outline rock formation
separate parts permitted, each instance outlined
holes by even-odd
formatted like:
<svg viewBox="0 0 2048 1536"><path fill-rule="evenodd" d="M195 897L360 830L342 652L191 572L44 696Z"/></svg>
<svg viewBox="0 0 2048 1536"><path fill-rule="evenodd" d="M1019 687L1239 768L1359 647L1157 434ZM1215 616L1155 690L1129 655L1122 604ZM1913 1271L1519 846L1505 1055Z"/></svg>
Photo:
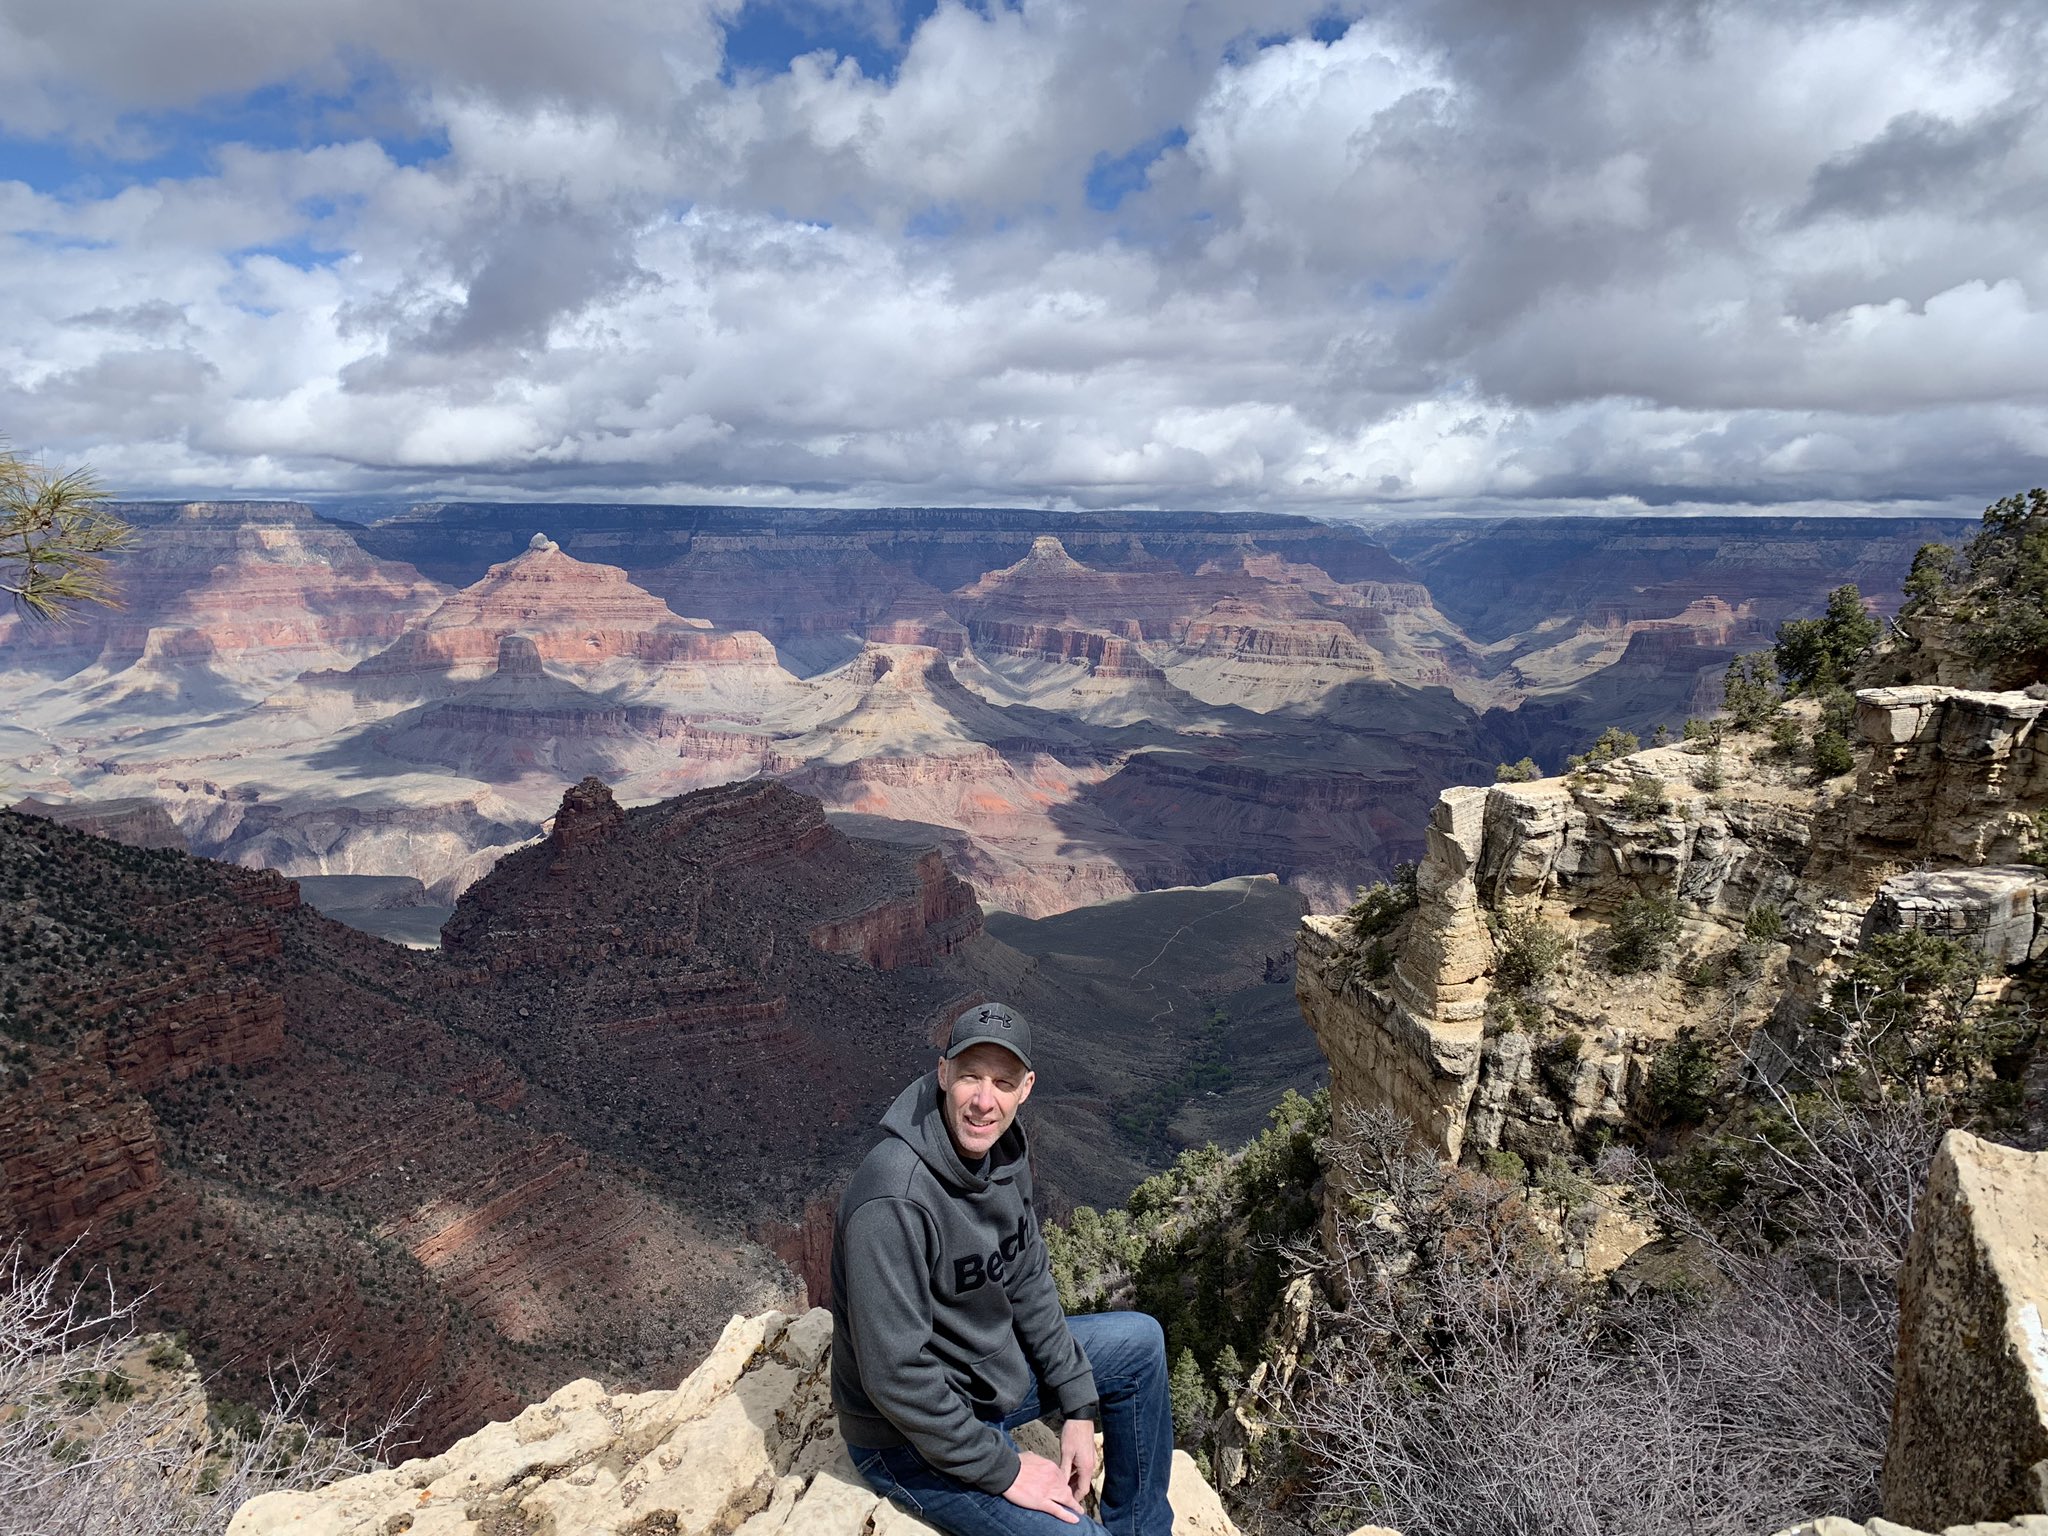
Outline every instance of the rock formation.
<svg viewBox="0 0 2048 1536"><path fill-rule="evenodd" d="M232 686L251 690L251 697L311 670L351 664L392 641L412 622L437 605L445 590L403 562L370 556L350 531L294 503L116 503L112 509L137 529L135 548L119 560L120 608L80 610L66 625L34 626L12 614L0 615L0 644L9 665L50 678L68 677L71 694L107 681L141 662L170 681L183 659L198 659Z"/></svg>
<svg viewBox="0 0 2048 1536"><path fill-rule="evenodd" d="M1913 1239L1900 1280L1901 1310L1895 1408L1883 1478L1887 1516L1909 1525L1937 1528L2048 1511L2048 1336L2041 1317L2048 1298L2048 1155L2022 1152L1951 1130L1938 1153L1916 1212Z"/></svg>
<svg viewBox="0 0 2048 1536"><path fill-rule="evenodd" d="M350 675L350 684L376 697L433 697L496 670L501 677L539 678L545 665L584 685L622 688L635 702L658 697L679 707L703 708L709 697L738 695L756 709L789 683L765 638L751 631L718 631L705 619L680 617L658 597L632 582L623 568L574 559L543 535L535 535L524 554L491 567L481 579L452 596L389 647L359 664ZM504 670L500 645L512 636L524 641L510 673Z"/></svg>
<svg viewBox="0 0 2048 1536"><path fill-rule="evenodd" d="M230 1536L393 1536L482 1536L504 1530L538 1536L615 1536L654 1531L697 1536L907 1536L932 1528L878 1499L856 1473L840 1441L829 1398L830 1313L815 1309L796 1317L776 1312L733 1318L707 1358L675 1390L613 1394L595 1380L574 1381L507 1421L492 1424L436 1456L360 1476L314 1492L264 1494L241 1508L229 1526ZM1171 1488L1175 1536L1235 1536L1236 1529L1186 1453L1174 1452ZM1019 1438L1056 1456L1050 1433L1034 1425Z"/></svg>
<svg viewBox="0 0 2048 1536"><path fill-rule="evenodd" d="M2004 969L2040 954L2044 871L2020 860L2040 845L2033 814L2048 802L2034 724L2048 704L2030 695L1913 687L1860 693L1858 723L1866 749L1854 785L1818 792L1772 761L1758 739L1737 737L1711 757L1679 747L1654 748L1566 778L1445 790L1430 823L1415 912L1398 936L1385 975L1364 977L1343 918L1309 917L1298 940L1297 995L1330 1060L1337 1103L1394 1107L1445 1157L1490 1149L1545 1152L1598 1124L1627 1119L1657 1049L1713 1001L1719 1027L1738 1040L1758 1034L1761 1069L1827 1046L1811 1030L1811 1014L1844 961L1866 937L1908 927L1966 939L1983 957L1998 991ZM1534 921L1564 940L1563 968L1546 990L1544 1024L1526 1028L1498 971L1505 934ZM1675 963L1620 976L1599 961L1623 905L1640 897L1671 904Z"/></svg>

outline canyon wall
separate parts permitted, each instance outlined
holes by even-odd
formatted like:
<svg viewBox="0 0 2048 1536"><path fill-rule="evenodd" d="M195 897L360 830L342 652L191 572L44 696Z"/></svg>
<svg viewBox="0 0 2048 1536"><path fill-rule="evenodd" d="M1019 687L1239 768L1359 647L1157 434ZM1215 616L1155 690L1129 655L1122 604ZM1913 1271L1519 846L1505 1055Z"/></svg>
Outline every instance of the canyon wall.
<svg viewBox="0 0 2048 1536"><path fill-rule="evenodd" d="M13 628L0 660L1 749L11 784L74 817L103 802L154 805L164 827L130 816L104 825L289 874L413 876L445 903L540 828L566 785L594 773L635 804L764 773L790 777L838 811L928 825L986 902L1035 916L1162 886L1273 872L1321 904L1420 850L1420 829L1439 790L1528 753L1550 763L1610 722L1647 726L1711 707L1719 667L1842 579L1895 574L1907 534L1883 521L1731 534L1677 521L1564 539L1546 525L1399 537L1419 569L1358 530L1282 516L895 509L882 511L547 506L469 505L426 507L370 527L344 527L285 503L126 507L143 536L126 569L130 608L57 634ZM1531 590L1579 574L1501 635L1478 594L1509 548L1526 549ZM1438 605L1434 580L1476 631Z"/></svg>
<svg viewBox="0 0 2048 1536"><path fill-rule="evenodd" d="M1343 917L1309 917L1298 940L1297 995L1331 1062L1337 1104L1390 1108L1411 1120L1422 1142L1448 1158L1498 1148L1540 1154L1634 1112L1657 1052L1689 1025L1750 1049L1758 1070L1770 1072L1830 1045L1815 1008L1862 938L1907 927L1963 938L1984 957L1989 996L2010 985L2006 970L2041 953L2048 873L2033 863L2043 837L2033 815L2048 804L2043 748L2033 728L2048 703L2030 694L1903 688L1866 690L1857 697L1862 753L1856 779L1817 788L1774 758L1761 737L1730 735L1726 749L1658 747L1564 778L1446 790L1436 806L1418 876L1418 907L1391 938L1387 965L1375 976ZM1669 904L1671 962L1625 975L1606 962L1624 907L1645 899ZM1537 980L1503 979L1502 957L1514 933L1535 923L1559 940L1555 972Z"/></svg>

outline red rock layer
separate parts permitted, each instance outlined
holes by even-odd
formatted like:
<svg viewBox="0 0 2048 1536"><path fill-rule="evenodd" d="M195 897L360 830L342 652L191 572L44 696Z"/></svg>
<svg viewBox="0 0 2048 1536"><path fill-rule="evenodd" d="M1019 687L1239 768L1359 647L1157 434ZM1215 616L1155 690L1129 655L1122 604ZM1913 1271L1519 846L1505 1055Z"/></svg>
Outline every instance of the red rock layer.
<svg viewBox="0 0 2048 1536"><path fill-rule="evenodd" d="M0 1226L41 1252L65 1249L96 1229L131 1215L162 1191L164 1175L161 1145L150 1109L109 1071L90 1040L76 1056L43 1056L0 1095Z"/></svg>
<svg viewBox="0 0 2048 1536"><path fill-rule="evenodd" d="M681 618L658 597L631 582L622 568L575 560L549 543L493 567L479 582L447 599L426 620L355 670L362 680L410 676L476 676L496 666L502 641L511 636L525 637L540 662L571 669L588 669L620 660L656 667L682 664L777 667L774 649L764 637L749 631L716 631L703 621Z"/></svg>
<svg viewBox="0 0 2048 1536"><path fill-rule="evenodd" d="M858 955L877 969L892 970L908 965L926 965L955 949L982 930L982 914L970 885L953 875L936 849L921 853L916 864L917 890L882 900L854 914L813 926L809 935L810 942L825 952Z"/></svg>
<svg viewBox="0 0 2048 1536"><path fill-rule="evenodd" d="M22 1233L39 1258L75 1249L143 1303L148 1325L188 1330L204 1366L231 1398L256 1398L269 1363L324 1347L332 1370L319 1411L358 1418L385 1413L423 1386L434 1393L417 1427L429 1449L575 1374L597 1370L671 1382L709 1343L728 1314L774 1302L787 1284L769 1258L687 1218L672 1198L561 1131L542 1136L503 1118L504 1110L535 1101L534 1086L509 1061L446 1027L433 1010L447 996L432 961L337 926L300 906L292 883L171 853L128 849L42 820L0 813L0 942L10 957L6 1057L0 1064L0 1226ZM543 1089L537 1113L559 1121L561 1109Z"/></svg>

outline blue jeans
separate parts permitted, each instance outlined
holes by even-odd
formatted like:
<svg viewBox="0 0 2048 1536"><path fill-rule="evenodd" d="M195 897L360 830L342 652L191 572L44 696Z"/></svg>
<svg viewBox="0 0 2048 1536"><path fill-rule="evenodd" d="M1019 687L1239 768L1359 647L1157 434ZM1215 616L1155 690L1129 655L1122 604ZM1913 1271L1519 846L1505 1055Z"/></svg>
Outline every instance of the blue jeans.
<svg viewBox="0 0 2048 1536"><path fill-rule="evenodd" d="M1173 1447L1164 1336L1153 1317L1133 1311L1068 1317L1069 1328L1092 1366L1100 1400L1100 1427L1104 1438L1101 1525L1086 1517L1074 1525L1044 1511L1020 1509L999 1495L976 1489L930 1467L911 1447L848 1448L855 1466L873 1489L903 1510L954 1536L1104 1536L1171 1536L1172 1513L1167 1496ZM997 1424L1014 1447L1011 1431L1043 1415L1035 1385L1022 1404Z"/></svg>

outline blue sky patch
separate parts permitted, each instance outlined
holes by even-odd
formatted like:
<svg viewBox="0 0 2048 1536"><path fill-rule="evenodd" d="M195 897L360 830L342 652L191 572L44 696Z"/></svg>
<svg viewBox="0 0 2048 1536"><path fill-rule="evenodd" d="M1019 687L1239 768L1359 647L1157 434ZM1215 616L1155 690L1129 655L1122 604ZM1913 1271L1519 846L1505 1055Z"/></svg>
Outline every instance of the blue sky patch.
<svg viewBox="0 0 2048 1536"><path fill-rule="evenodd" d="M956 205L944 205L922 209L907 220L904 227L905 234L913 238L944 239L958 233L966 223L965 216Z"/></svg>
<svg viewBox="0 0 2048 1536"><path fill-rule="evenodd" d="M720 76L728 85L744 73L776 74L786 71L794 59L823 49L856 60L866 78L893 81L910 38L937 6L937 0L903 0L898 8L899 34L894 43L856 24L852 15L802 0L750 0L725 28L725 64Z"/></svg>
<svg viewBox="0 0 2048 1536"><path fill-rule="evenodd" d="M310 240L302 237L284 241L269 242L242 248L231 253L231 258L239 263L255 256L269 256L303 271L311 271L332 265L344 259L350 253L342 249L322 249Z"/></svg>
<svg viewBox="0 0 2048 1536"><path fill-rule="evenodd" d="M244 146L260 150L300 150L373 139L396 165L416 166L444 157L450 148L444 129L425 129L397 107L396 85L385 66L373 64L360 71L343 94L312 94L290 83L271 84L242 96L183 110L130 114L120 122L132 142L147 146L146 152L118 155L82 142L59 139L31 139L0 132L0 180L19 180L42 194L105 198L131 186L216 175L222 148Z"/></svg>
<svg viewBox="0 0 2048 1536"><path fill-rule="evenodd" d="M1187 144L1188 134L1184 128L1176 127L1139 144L1119 157L1098 154L1086 178L1086 195L1089 206L1103 212L1114 211L1130 193L1144 189L1150 168L1164 153Z"/></svg>

